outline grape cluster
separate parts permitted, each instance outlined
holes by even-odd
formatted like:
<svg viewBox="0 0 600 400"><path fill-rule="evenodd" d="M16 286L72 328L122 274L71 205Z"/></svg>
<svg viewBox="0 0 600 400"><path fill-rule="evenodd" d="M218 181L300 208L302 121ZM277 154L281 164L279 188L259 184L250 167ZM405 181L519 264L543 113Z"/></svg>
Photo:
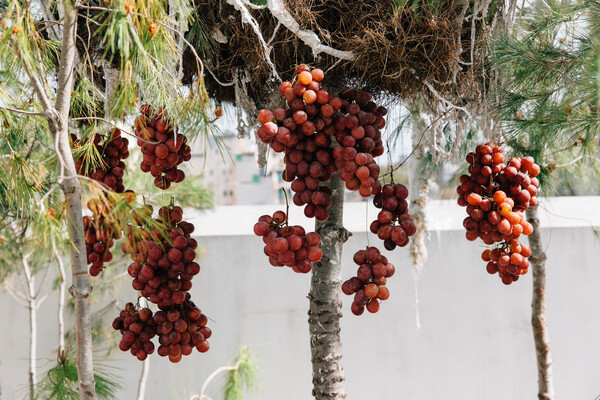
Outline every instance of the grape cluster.
<svg viewBox="0 0 600 400"><path fill-rule="evenodd" d="M92 212L92 216L84 216L83 220L87 262L90 264L89 272L91 276L97 276L103 269L104 263L109 262L113 259L113 255L110 250L114 244L114 241L120 239L122 235L122 231L118 223L109 216L112 201L101 193L98 198L90 199L87 204L88 209Z"/></svg>
<svg viewBox="0 0 600 400"><path fill-rule="evenodd" d="M85 236L87 263L91 264L89 268L89 272L91 276L97 276L103 268L105 262L109 262L112 260L113 256L110 250L114 243L114 240L119 238L114 236L120 236L120 231L113 231L113 233L107 229L103 229L99 227L102 223L102 219L98 221L93 219L89 216L84 216L83 220Z"/></svg>
<svg viewBox="0 0 600 400"><path fill-rule="evenodd" d="M320 238L319 234L312 232L306 233L304 228L298 225L287 225L287 217L284 211L276 211L273 216L265 215L261 216L258 221L254 226L254 232L257 236L262 237L265 244L264 251L269 258L271 265L279 267L284 266L291 267L295 272L302 273L307 273L311 271L312 267L312 263L320 261L322 257L322 251L318 246L320 242Z"/></svg>
<svg viewBox="0 0 600 400"><path fill-rule="evenodd" d="M175 363L180 361L183 356L190 355L194 347L201 353L207 352L210 347L208 340L212 334L211 330L206 325L208 321L207 317L189 299L184 303L170 308L166 311L157 311L154 317L156 325L159 343L157 353L161 356L168 356L170 361Z"/></svg>
<svg viewBox="0 0 600 400"><path fill-rule="evenodd" d="M189 236L194 230L193 224L183 221L183 213L181 208L176 206L170 207L160 207L158 223L159 227L147 232L145 240L132 245L136 241L129 226L128 243L123 243L123 249L130 253L133 262L128 268L129 275L134 278L132 285L135 290L139 290L141 294L162 309L185 302L186 292L190 290L192 285L191 280L200 270L200 265L194 262L196 255L197 241ZM144 212L151 214L152 210L148 208Z"/></svg>
<svg viewBox="0 0 600 400"><path fill-rule="evenodd" d="M159 208L157 220L152 219L153 207L146 205L133 211L132 216L136 226L128 225L127 238L122 247L124 252L130 254L133 261L129 266L127 272L133 279L132 286L151 302L157 305L160 310L154 314L155 332L159 338L158 355L169 356L170 361L178 362L183 355L189 355L195 346L199 352L206 352L209 348L208 338L212 335L210 329L206 327L207 319L191 300L189 292L192 286L192 278L200 272L200 265L194 261L196 257L197 240L190 238L195 226L183 220L183 211L180 207L172 205Z"/></svg>
<svg viewBox="0 0 600 400"><path fill-rule="evenodd" d="M375 207L381 209L377 216L370 226L370 231L378 236L384 243L384 247L389 251L393 250L398 246L403 247L407 245L409 241L409 237L415 234L416 230L416 226L411 215L408 212L408 190L403 184L386 184L381 187L381 190L376 193L373 199L373 203Z"/></svg>
<svg viewBox="0 0 600 400"><path fill-rule="evenodd" d="M191 300L165 311L158 311L154 317L157 325L159 346L157 352L159 356L163 357L168 356L171 362L179 362L182 356L187 356L191 354L194 347L201 353L206 353L210 347L208 340L212 334L211 330L206 325L208 319Z"/></svg>
<svg viewBox="0 0 600 400"><path fill-rule="evenodd" d="M353 261L358 265L357 275L342 283L342 290L346 295L350 295L354 294L354 300L351 307L352 314L360 315L364 312L365 306L369 312L376 313L380 307L380 301L389 299L389 289L385 286L388 278L394 274L395 268L380 252L377 248L372 246L356 252L353 257Z"/></svg>
<svg viewBox="0 0 600 400"><path fill-rule="evenodd" d="M530 235L534 228L525 218L526 209L537 204L537 194L539 182L536 176L540 173L540 168L529 155L521 159L513 158L506 164L501 148L490 143L476 146L476 151L468 154L466 159L469 164L469 175L462 175L457 190L459 196L458 204L466 208L468 216L462 221L466 231L466 238L471 241L481 238L484 243L488 245L498 244L497 249L509 249L514 241L518 242L520 235ZM510 275L516 280L519 274L506 274L499 269L504 284L510 284L509 279L503 277Z"/></svg>
<svg viewBox="0 0 600 400"><path fill-rule="evenodd" d="M385 126L384 117L388 110L384 107L378 107L376 103L372 101L372 94L365 90L360 91L348 89L340 91L341 104L340 111L343 115L336 117L334 121L335 137L340 146L335 148L333 152L336 167L340 170L339 176L345 183L348 190L358 190L361 197L369 197L373 192L374 186L379 176L380 168L373 158L382 155L384 151L380 130Z"/></svg>
<svg viewBox="0 0 600 400"><path fill-rule="evenodd" d="M125 190L123 183L123 177L126 165L122 160L128 158L129 154L128 147L128 139L121 137L120 129L113 129L109 134L107 138L103 141L100 135L94 135L92 141L97 153L101 156L98 163L93 163L89 160L87 154L77 160L75 164L78 174L86 176L102 184L112 191L122 194ZM74 147L78 147L82 144L77 137L72 134L71 137Z"/></svg>
<svg viewBox="0 0 600 400"><path fill-rule="evenodd" d="M135 119L135 135L139 138L137 142L143 154L143 158L140 168L143 172L150 172L155 179L154 184L159 188L165 190L169 188L172 183L178 183L183 181L185 177L184 172L176 167L184 161L189 161L191 157L191 149L187 144L187 139L184 135L177 133L177 129L168 121L166 111L162 109L154 110L152 106L146 104L140 107L141 114Z"/></svg>
<svg viewBox="0 0 600 400"><path fill-rule="evenodd" d="M282 83L279 87L280 92L287 101L289 108L277 108L273 110L260 110L258 117L261 126L256 134L276 152L285 152L285 169L283 173L283 179L288 182L292 182L291 188L295 193L292 201L299 206L305 206L304 212L307 217L323 221L328 218L328 208L331 202L331 192L320 183L328 181L337 170L332 154L332 136L336 133L333 125L335 114L343 104L339 97L331 97L329 93L321 88L320 83L325 76L321 69L311 69L303 64L297 67L297 81L293 84L288 81Z"/></svg>
<svg viewBox="0 0 600 400"><path fill-rule="evenodd" d="M520 275L527 274L530 263L527 258L531 255L531 251L529 247L525 245L521 245L517 239L513 239L508 243L493 249L488 249L484 250L481 257L487 264L486 269L488 273L493 274L498 273L503 283L508 284L518 280Z"/></svg>
<svg viewBox="0 0 600 400"><path fill-rule="evenodd" d="M149 354L153 353L155 349L155 345L151 340L156 334L157 325L153 317L152 311L148 308L143 308L138 311L133 303L127 303L123 311L122 309L119 315L112 323L113 329L119 330L122 336L119 346L121 351L130 351L130 353L141 361L145 360Z"/></svg>
<svg viewBox="0 0 600 400"><path fill-rule="evenodd" d="M154 352L155 346L151 339L158 335L159 346L156 352L161 356L168 356L170 361L175 363L180 361L182 356L191 354L194 347L201 353L207 352L210 347L208 340L212 334L211 330L206 326L208 319L189 299L189 294L187 294L188 299L185 303L171 307L167 311L160 310L153 314L149 308L142 308L138 310L133 303L128 303L113 322L113 328L120 331L122 337L118 347L123 351L129 351L141 361L145 360L149 354Z"/></svg>
<svg viewBox="0 0 600 400"><path fill-rule="evenodd" d="M304 212L305 216L309 218L315 218L320 221L326 220L329 216L328 209L331 204L331 190L325 186L321 186L321 182L327 182L336 171L331 154L331 148L328 147L316 146L313 138L307 137L303 141L298 143L293 150L289 151L285 156L286 168L283 172L283 179L291 182L290 187L295 193L292 199L293 203L298 206L305 205Z"/></svg>
<svg viewBox="0 0 600 400"><path fill-rule="evenodd" d="M100 183L109 190L119 193L125 192L123 177L126 165L122 160L128 158L128 139L121 137L120 129L114 129L109 132L108 137L103 140L100 135L94 135L92 139L92 145L100 156L99 162L93 163L87 154L77 160L75 164L78 174L84 175ZM98 276L106 262L112 261L113 256L110 250L115 240L121 238L121 229L116 225L108 220L107 198L101 195L101 199L93 199L88 202L88 207L92 212L92 216L85 216L83 220L87 261L90 265L89 272L91 276ZM81 147L82 143L73 133L71 139L74 148Z"/></svg>

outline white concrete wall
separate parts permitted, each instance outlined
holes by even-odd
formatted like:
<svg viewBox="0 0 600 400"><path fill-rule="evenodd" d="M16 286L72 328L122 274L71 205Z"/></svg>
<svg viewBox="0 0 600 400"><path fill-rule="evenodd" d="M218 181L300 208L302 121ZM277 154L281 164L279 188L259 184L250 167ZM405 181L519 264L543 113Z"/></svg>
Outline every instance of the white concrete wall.
<svg viewBox="0 0 600 400"><path fill-rule="evenodd" d="M408 252L404 249L395 250L390 258L397 268L397 274L388 281L391 295L378 314L355 317L349 312L351 297L344 296L344 317L341 324L348 399L421 400L529 400L537 398L536 363L530 324L531 274L508 287L485 272L485 263L480 260L481 245L465 241L461 222L464 211L450 202L434 202L429 209L432 227L430 253L419 283L421 329L417 331L415 323L415 292ZM303 400L311 398L311 372L307 314L310 277L270 266L263 254L261 239L249 234L253 223L263 212L273 212L276 206L219 208L208 213L193 215L199 241L206 251L201 263L203 271L195 278L192 296L211 320L211 350L205 354L194 353L175 366L157 356L152 357L147 400L186 399L214 369L226 363L241 344L250 345L260 362L261 380L252 400ZM590 223L600 228L600 197L548 199L542 203L551 213L541 210L542 236L548 252L548 318L554 363L554 380L558 400L592 400L600 394L600 254L600 245L595 238ZM3 400L21 398L27 379L27 314L5 294L0 294L1 337L0 346L0 382ZM351 260L354 252L365 245L365 203L347 204L345 216L346 224L355 233L344 248L344 279L356 272ZM39 351L41 368L52 364L56 339L55 298L50 298L40 311ZM117 369L125 386L118 399L134 399L141 364L128 354L120 354L102 364ZM135 299L135 292L125 283L118 297L123 301ZM292 220L303 221L300 210L293 209ZM371 245L381 243L371 234ZM369 214L371 220L376 212L371 208Z"/></svg>

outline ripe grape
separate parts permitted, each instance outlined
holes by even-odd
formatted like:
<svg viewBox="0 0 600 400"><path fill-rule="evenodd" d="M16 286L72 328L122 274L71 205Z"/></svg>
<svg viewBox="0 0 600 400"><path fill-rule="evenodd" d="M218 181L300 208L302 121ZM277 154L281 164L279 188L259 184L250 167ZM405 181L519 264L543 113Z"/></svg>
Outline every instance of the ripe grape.
<svg viewBox="0 0 600 400"><path fill-rule="evenodd" d="M352 314L361 315L366 307L367 311L375 313L380 309L380 301L389 299L389 289L385 286L387 279L394 274L395 268L380 252L376 247L368 247L364 250L360 250L355 253L352 260L358 265L357 275L349 279L342 284L342 290L345 295L354 295L354 300L351 307Z"/></svg>
<svg viewBox="0 0 600 400"><path fill-rule="evenodd" d="M185 178L185 173L177 168L182 162L191 160L191 149L187 143L187 137L178 133L178 129L168 118L166 111L161 108L156 110L148 104L141 106L140 110L141 114L135 119L135 135L139 138L137 142L144 156L140 168L144 172L149 172L155 177L154 184L159 188L165 190L169 188L172 183L182 182ZM261 119L269 116L261 115Z"/></svg>
<svg viewBox="0 0 600 400"><path fill-rule="evenodd" d="M122 247L124 252L129 254L133 262L129 266L127 272L133 278L132 286L151 302L157 305L160 310L154 316L154 332L159 338L160 345L157 350L160 356L169 356L170 361L178 362L183 355L189 355L195 346L200 353L210 349L207 341L212 332L206 327L207 317L192 303L189 291L192 286L191 280L200 270L199 264L195 262L197 243L191 236L194 230L194 225L183 220L183 210L173 204L159 208L157 219L152 219L153 209L147 205L134 210L132 214L135 225L128 226L126 240Z"/></svg>
<svg viewBox="0 0 600 400"><path fill-rule="evenodd" d="M112 129L104 140L96 133L91 140L91 144L95 149L95 153L99 154L99 160L96 159L92 160L89 152L86 152L83 157L79 158L75 164L78 174L84 175L101 184L109 190L119 193L123 193L125 189L123 185L123 177L126 165L122 160L128 158L129 154L128 147L128 139L121 137L120 129ZM71 138L74 148L80 147L86 144L81 142L76 136L72 134Z"/></svg>
<svg viewBox="0 0 600 400"><path fill-rule="evenodd" d="M282 211L276 211L273 216L265 215L261 216L258 221L254 226L254 232L257 236L262 237L265 244L264 251L269 258L270 264L277 267L286 266L291 267L296 273L307 273L311 271L313 263L320 261L322 256L322 251L318 246L320 242L320 237L317 233L313 232L306 233L303 227L296 225L292 226L287 224L287 215Z"/></svg>
<svg viewBox="0 0 600 400"><path fill-rule="evenodd" d="M388 250L394 250L396 246L405 247L409 242L409 237L415 234L416 228L412 217L408 212L408 205L407 198L409 193L407 188L401 184L388 184L381 186L380 183L376 189L377 191L373 199L374 206L381 209L376 219L370 224L370 231L378 236L384 243L384 247Z"/></svg>
<svg viewBox="0 0 600 400"><path fill-rule="evenodd" d="M539 182L535 177L539 172L539 168L532 157L528 156L521 159L515 157L506 162L501 148L490 143L476 146L475 152L468 153L466 159L469 164L468 175L462 175L457 189L459 205L465 207L468 215L463 222L468 240L482 239L485 244L490 245L497 244L498 248L508 252L488 262L487 269L490 273L499 272L502 282L508 284L517 279L523 269L517 269L516 265L528 264L527 256L520 253L518 240L521 234L530 235L534 227L525 219L525 211L531 206L537 205L537 189ZM491 254L498 254L493 249Z"/></svg>

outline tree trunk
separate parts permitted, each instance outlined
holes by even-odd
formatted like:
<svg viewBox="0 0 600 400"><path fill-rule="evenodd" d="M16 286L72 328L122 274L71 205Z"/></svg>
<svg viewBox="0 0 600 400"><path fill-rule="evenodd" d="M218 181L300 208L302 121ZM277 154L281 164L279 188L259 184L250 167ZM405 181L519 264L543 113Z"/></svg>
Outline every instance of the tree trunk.
<svg viewBox="0 0 600 400"><path fill-rule="evenodd" d="M57 133L59 142L60 152L64 158L65 170L65 178L60 186L69 205L68 212L68 229L70 237L72 273L72 285L69 290L74 299L76 318L76 332L77 364L79 383L80 400L95 399L95 386L93 372L92 343L91 303L90 299L91 287L88 274L82 212L81 185L76 175L76 171L68 140L68 131L66 127Z"/></svg>
<svg viewBox="0 0 600 400"><path fill-rule="evenodd" d="M342 249L343 243L349 238L349 233L343 226L343 215L344 185L336 173L326 185L333 191L331 206L329 210L329 219L324 222L316 221L316 232L322 237L320 246L323 251L323 257L320 262L314 264L312 272L311 289L308 297L310 302L309 319L310 341L313 371L313 396L318 400L334 400L345 399L347 395L344 386L344 375L341 363L342 355L342 347L340 337L340 326L339 321L342 316L341 287L341 273Z"/></svg>
<svg viewBox="0 0 600 400"><path fill-rule="evenodd" d="M58 183L63 193L68 206L67 221L70 243L72 274L72 285L69 290L74 299L76 318L76 341L79 396L81 400L91 400L95 398L95 385L93 371L91 310L90 294L91 290L88 273L83 223L81 194L82 192L69 142L69 118L71 94L73 87L77 49L75 45L78 11L78 3L66 0L62 2L64 9L62 38L56 85L56 94L54 104L52 104L47 88L28 64L27 60L21 57L18 42L13 40L17 55L41 104L53 138L59 169Z"/></svg>
<svg viewBox="0 0 600 400"><path fill-rule="evenodd" d="M546 322L546 278L545 269L546 255L544 251L539 230L538 207L536 206L527 210L527 221L533 225L533 231L529 237L529 242L531 249L531 255L530 259L532 271L533 283L532 312L532 323L534 340L536 351L538 375L538 400L555 400L555 395L553 386L552 369L552 363L550 342L548 330Z"/></svg>
<svg viewBox="0 0 600 400"><path fill-rule="evenodd" d="M22 259L24 273L27 284L27 306L29 314L30 335L29 339L29 396L30 400L35 398L36 369L37 353L37 302L35 290L35 277L32 273L27 260L28 255L24 255Z"/></svg>
<svg viewBox="0 0 600 400"><path fill-rule="evenodd" d="M59 85L57 91L55 109L59 117L54 121L59 128L53 133L58 146L57 153L62 160L64 177L60 185L68 205L68 229L70 237L72 273L72 285L69 291L74 298L76 318L76 333L77 365L79 382L78 387L80 400L90 400L95 398L95 385L93 371L92 342L91 303L90 299L91 287L88 274L83 222L81 194L82 192L69 142L68 122L70 105L70 94L73 87L74 62L76 49L75 40L77 17L77 11L65 6L64 25L58 79Z"/></svg>

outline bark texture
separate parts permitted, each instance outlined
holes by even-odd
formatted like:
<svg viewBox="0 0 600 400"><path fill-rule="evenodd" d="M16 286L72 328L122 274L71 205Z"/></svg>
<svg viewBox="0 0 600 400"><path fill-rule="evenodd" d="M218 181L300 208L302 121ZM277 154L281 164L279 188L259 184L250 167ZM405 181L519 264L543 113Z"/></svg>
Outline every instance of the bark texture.
<svg viewBox="0 0 600 400"><path fill-rule="evenodd" d="M309 321L311 356L313 371L313 396L318 400L334 400L345 399L347 395L344 385L345 380L342 365L342 347L340 335L340 320L342 316L341 287L341 273L342 249L343 243L349 238L349 233L343 226L343 209L344 185L336 173L327 185L332 189L332 202L329 211L329 220L322 222L316 221L316 231L321 237L322 260L314 264L312 272L311 289L308 297L310 302L309 315Z"/></svg>
<svg viewBox="0 0 600 400"><path fill-rule="evenodd" d="M553 385L552 363L550 341L548 329L546 321L546 278L545 269L546 255L544 251L539 230L538 206L527 210L527 221L533 225L533 231L529 238L529 242L531 249L530 261L532 270L533 284L532 309L532 324L534 340L536 351L538 375L538 400L555 400L555 395Z"/></svg>

